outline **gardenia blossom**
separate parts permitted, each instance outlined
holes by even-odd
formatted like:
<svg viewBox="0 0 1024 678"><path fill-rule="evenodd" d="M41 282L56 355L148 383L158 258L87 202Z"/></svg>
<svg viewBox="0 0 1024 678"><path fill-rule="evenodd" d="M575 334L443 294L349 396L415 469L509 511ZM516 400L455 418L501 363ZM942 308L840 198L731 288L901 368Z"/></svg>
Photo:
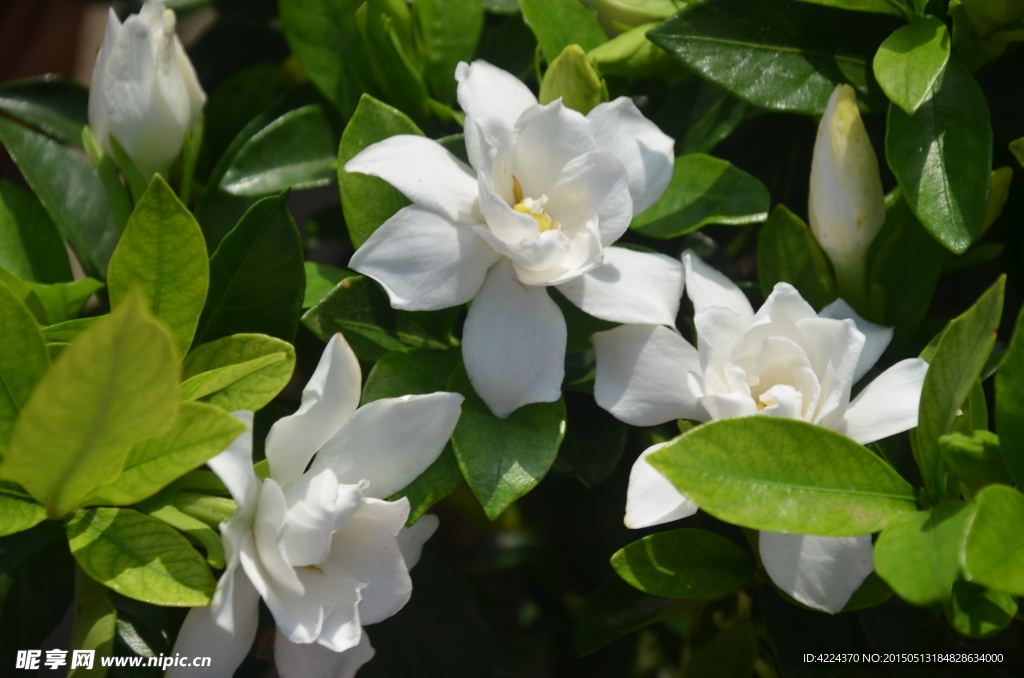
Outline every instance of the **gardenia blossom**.
<svg viewBox="0 0 1024 678"><path fill-rule="evenodd" d="M464 326L462 354L471 384L497 417L505 417L524 404L558 400L564 373L566 327L563 315L544 287L552 286L588 314L614 322L674 324L683 285L681 265L670 257L611 247L633 219L662 195L673 173L673 141L646 119L628 97L597 105L586 117L557 101L542 106L526 86L513 75L481 61L457 66L458 100L465 113L465 138L469 166L434 141L416 135L397 135L366 148L345 165L345 170L381 177L413 201L378 228L352 258L349 266L383 284L395 309L432 311L473 301Z"/></svg>
<svg viewBox="0 0 1024 678"><path fill-rule="evenodd" d="M114 136L141 172L147 177L158 172L166 174L182 148L186 130L198 123L206 98L193 67L175 33L175 13L157 0L150 0L141 9L138 15L132 14L121 24L113 10L109 10L105 35L95 63L89 95L88 115L90 127L106 153L111 154L110 134Z"/></svg>
<svg viewBox="0 0 1024 678"><path fill-rule="evenodd" d="M409 570L419 559L421 547L437 527L437 517L424 516L409 529L404 526L409 514L408 499L384 500L420 475L440 455L459 418L463 397L453 392L377 400L358 409L361 379L359 362L340 334L333 336L303 394L299 411L274 423L265 443L271 476L260 483L253 469L251 431L207 463L224 483L239 506L235 515L220 526L228 562L209 607L190 610L173 650L186 656L213 656L211 668L171 668L168 678L205 676L229 678L245 658L257 632L258 604L261 596L278 624L274 650L278 672L282 678L350 678L375 653L362 626L382 621L399 611L411 597ZM252 413L235 414L251 425Z"/></svg>
<svg viewBox="0 0 1024 678"><path fill-rule="evenodd" d="M596 402L621 420L632 425L650 426L678 419L704 421L752 414L797 419L836 431L864 444L916 427L918 406L927 366L925 360L909 359L897 363L870 382L851 401L851 389L872 368L891 340L892 330L863 320L841 299L816 313L791 285L779 282L757 314L736 284L688 251L683 256L687 294L693 303L698 340L696 349L673 329L657 325L626 325L593 335L597 363L595 389ZM761 532L759 542L762 561L776 585L806 606L834 613L840 611L873 568L871 535L841 538ZM699 508L645 460L663 444L646 449L634 464L629 483L625 522L630 529L656 525L693 515Z"/></svg>

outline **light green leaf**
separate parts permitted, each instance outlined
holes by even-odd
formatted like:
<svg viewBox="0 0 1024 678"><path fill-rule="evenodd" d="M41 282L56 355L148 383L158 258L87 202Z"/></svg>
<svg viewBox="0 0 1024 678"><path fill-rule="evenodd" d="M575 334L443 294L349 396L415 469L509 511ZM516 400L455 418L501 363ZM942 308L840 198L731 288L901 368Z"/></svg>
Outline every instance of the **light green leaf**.
<svg viewBox="0 0 1024 678"><path fill-rule="evenodd" d="M705 511L725 521L759 530L830 536L856 536L880 531L896 515L917 509L913 489L891 467L865 447L837 433L802 421L764 417L748 417L714 421L698 426L647 458L651 464Z"/></svg>
<svg viewBox="0 0 1024 678"><path fill-rule="evenodd" d="M358 106L342 134L337 161L338 180L345 223L354 247L359 248L375 230L400 209L410 204L409 200L399 191L380 178L344 171L344 165L357 154L374 143L393 136L403 134L424 135L415 123L400 111L366 94L359 99Z"/></svg>
<svg viewBox="0 0 1024 678"><path fill-rule="evenodd" d="M619 550L611 557L611 564L623 579L636 588L650 594L672 598L707 598L725 594L748 582L754 576L755 570L747 551L727 538L708 531L696 529L679 529L650 535Z"/></svg>
<svg viewBox="0 0 1024 678"><path fill-rule="evenodd" d="M211 526L178 510L173 504L162 500L163 494L141 504L137 507L139 511L159 519L181 532L194 543L202 547L207 553L206 559L210 566L216 569L225 569L225 553L221 534Z"/></svg>
<svg viewBox="0 0 1024 678"><path fill-rule="evenodd" d="M336 158L333 151L337 142L322 108L316 105L310 105L286 113L248 140L233 158L219 185L222 190L234 195L246 197L259 197L278 193L289 188L302 189L328 185L335 181L336 174L334 165Z"/></svg>
<svg viewBox="0 0 1024 678"><path fill-rule="evenodd" d="M67 252L56 227L36 197L0 179L0 265L23 280L44 283L66 282L73 279Z"/></svg>
<svg viewBox="0 0 1024 678"><path fill-rule="evenodd" d="M79 318L48 326L41 329L44 340L48 343L60 342L67 343L73 340L86 329L98 321L108 316L104 315L84 318Z"/></svg>
<svg viewBox="0 0 1024 678"><path fill-rule="evenodd" d="M105 277L107 263L117 243L120 234L101 182L94 169L72 150L51 139L4 119L0 119L0 142L5 146L46 211L56 224L62 236L73 249L87 274L101 279Z"/></svg>
<svg viewBox="0 0 1024 678"><path fill-rule="evenodd" d="M252 334L235 334L197 347L186 356L183 366L182 398L186 400L202 399L227 411L246 410L256 411L263 408L287 385L293 374L295 365L295 351L290 343L266 335Z"/></svg>
<svg viewBox="0 0 1024 678"><path fill-rule="evenodd" d="M0 287L4 287L18 302L26 307L39 324L47 324L46 311L38 297L28 283L21 280L0 266Z"/></svg>
<svg viewBox="0 0 1024 678"><path fill-rule="evenodd" d="M659 200L633 220L630 227L644 235L657 238L672 238L692 232L708 224L741 225L762 222L768 218L771 197L766 187L757 179L724 160L700 153L676 157L672 178L665 192Z"/></svg>
<svg viewBox="0 0 1024 678"><path fill-rule="evenodd" d="M0 285L0 347L0 455L5 452L17 418L27 403L31 394L48 369L50 362L43 338L31 313L4 286Z"/></svg>
<svg viewBox="0 0 1024 678"><path fill-rule="evenodd" d="M113 481L120 473L131 444L165 433L172 426L178 407L178 362L170 334L144 310L142 298L136 293L128 297L109 317L92 325L63 351L36 387L17 420L6 455L0 465L0 476L19 483L46 508L49 517L60 518L74 510L93 487Z"/></svg>
<svg viewBox="0 0 1024 678"><path fill-rule="evenodd" d="M567 46L561 54L551 62L540 83L538 100L543 106L560 98L565 106L586 115L599 104L608 101L609 96L606 84L600 77L584 51L576 43Z"/></svg>
<svg viewBox="0 0 1024 678"><path fill-rule="evenodd" d="M70 647L75 650L93 650L96 656L91 669L80 666L74 669L69 669L67 676L71 678L83 676L101 678L106 675L108 668L100 659L112 656L117 628L117 612L109 596L109 589L89 577L80 567L75 567L75 587L74 616L70 642Z"/></svg>
<svg viewBox="0 0 1024 678"><path fill-rule="evenodd" d="M945 605L946 618L950 625L961 634L973 638L989 638L1009 627L1018 611L1018 605L1015 599L1009 595L989 590L970 582L958 581L953 588L953 596Z"/></svg>
<svg viewBox="0 0 1024 678"><path fill-rule="evenodd" d="M1012 484L1012 480L1003 462L1000 452L1000 438L995 434L986 430L974 430L963 433L956 433L940 437L939 442L941 454L951 470L960 480L975 492L986 485L994 483ZM980 387L980 383L976 383L976 389Z"/></svg>
<svg viewBox="0 0 1024 678"><path fill-rule="evenodd" d="M758 239L758 271L762 293L767 297L779 282L791 283L817 311L836 299L836 283L827 256L821 248L809 227L802 220L783 205L778 205L760 232Z"/></svg>
<svg viewBox="0 0 1024 678"><path fill-rule="evenodd" d="M0 110L24 122L37 127L65 142L77 145L81 145L82 131L88 120L88 90L79 83L51 74L3 83L0 87Z"/></svg>
<svg viewBox="0 0 1024 678"><path fill-rule="evenodd" d="M1009 473L1018 486L1024 487L1024 310L1018 317L1011 341L995 379L996 398L995 405L996 423L999 436L1000 453Z"/></svg>
<svg viewBox="0 0 1024 678"><path fill-rule="evenodd" d="M250 208L231 232L225 236L210 260L210 280L209 293L196 332L196 342L203 343L238 333L262 333L288 341L294 339L305 288L302 242L294 221L287 208L287 192L277 196L262 199Z"/></svg>
<svg viewBox="0 0 1024 678"><path fill-rule="evenodd" d="M417 0L411 7L414 22L422 39L419 51L423 61L424 79L434 98L449 105L455 101L457 82L454 77L456 67L460 61L472 62L482 34L484 23L483 3L478 0Z"/></svg>
<svg viewBox="0 0 1024 678"><path fill-rule="evenodd" d="M884 14L901 17L905 17L913 12L901 0L800 0L805 2L833 7L846 10Z"/></svg>
<svg viewBox="0 0 1024 678"><path fill-rule="evenodd" d="M336 286L343 279L357 275L349 270L315 262L305 261L306 288L302 308L307 309L313 306Z"/></svg>
<svg viewBox="0 0 1024 678"><path fill-rule="evenodd" d="M970 511L966 503L950 500L934 506L930 510L908 513L894 518L880 535L875 545L874 566L879 575L900 597L916 605L925 606L949 599L954 582L959 578L959 550Z"/></svg>
<svg viewBox="0 0 1024 678"><path fill-rule="evenodd" d="M246 430L244 424L219 408L203 403L182 403L172 427L167 433L136 443L129 451L120 475L112 482L94 487L83 500L83 505L109 505L120 506L134 504L153 495L181 476L200 466L227 447L229 443Z"/></svg>
<svg viewBox="0 0 1024 678"><path fill-rule="evenodd" d="M5 536L26 530L36 525L46 519L46 512L45 508L33 500L31 496L15 483L0 481L0 537Z"/></svg>
<svg viewBox="0 0 1024 678"><path fill-rule="evenodd" d="M1021 165L1024 165L1024 137L1013 141L1009 144L1009 148L1015 157Z"/></svg>
<svg viewBox="0 0 1024 678"><path fill-rule="evenodd" d="M821 116L835 87L844 83L852 85L857 92L860 103L869 110L881 110L884 100L871 72L870 60L880 44L891 30L884 21L868 15L848 14L831 9L788 0L715 0L711 2L692 3L648 33L648 37L686 67L748 102L769 109Z"/></svg>
<svg viewBox="0 0 1024 678"><path fill-rule="evenodd" d="M974 77L960 59L954 55L949 61L942 76L931 88L930 96L911 117L898 106L890 105L886 136L886 158L912 210L929 233L953 253L961 254L969 248L984 223L988 209L991 180L993 135L987 99Z"/></svg>
<svg viewBox="0 0 1024 678"><path fill-rule="evenodd" d="M137 204L110 262L108 277L111 305L117 307L134 286L140 288L151 312L166 323L174 335L179 354L184 356L191 344L206 298L209 285L209 269L204 237L197 222L160 175L154 175L149 187Z"/></svg>
<svg viewBox="0 0 1024 678"><path fill-rule="evenodd" d="M133 510L121 508L98 508L78 511L67 527L68 541L73 555L80 566L90 577L125 596L157 605L176 607L203 607L209 605L216 583L204 559L196 552L184 537L161 521Z"/></svg>
<svg viewBox="0 0 1024 678"><path fill-rule="evenodd" d="M448 389L465 395L461 416L452 437L454 452L464 476L490 519L495 519L511 504L527 493L541 481L551 468L565 433L566 415L564 400L560 399L553 403L535 403L521 407L505 419L496 418L473 390L464 367L460 365L450 377Z"/></svg>
<svg viewBox="0 0 1024 678"><path fill-rule="evenodd" d="M874 73L881 87L888 97L908 114L912 116L931 93L936 82L943 73L950 54L950 38L945 24L938 18L930 16L918 19L898 29L883 42L875 56L873 64Z"/></svg>
<svg viewBox="0 0 1024 678"><path fill-rule="evenodd" d="M961 566L965 579L1003 593L1018 596L1024 595L1024 494L1005 485L993 484L981 490L976 497L977 507L967 524L966 535L961 552Z"/></svg>
<svg viewBox="0 0 1024 678"><path fill-rule="evenodd" d="M43 284L30 282L26 284L32 289L44 310L49 324L58 324L77 318L82 312L90 298L105 286L100 281L90 278L85 278L72 282L65 282L50 284Z"/></svg>
<svg viewBox="0 0 1024 678"><path fill-rule="evenodd" d="M548 63L553 62L567 46L574 44L580 46L586 53L607 41L607 36L590 8L575 0L519 0L524 21L534 33Z"/></svg>
<svg viewBox="0 0 1024 678"><path fill-rule="evenodd" d="M921 470L926 486L936 498L941 496L946 489L947 471L939 447L939 438L951 431L958 413L980 376L993 347L1002 312L1005 276L1001 276L979 299L969 310L948 324L939 342L924 381L919 408L918 427L916 431L915 457Z"/></svg>

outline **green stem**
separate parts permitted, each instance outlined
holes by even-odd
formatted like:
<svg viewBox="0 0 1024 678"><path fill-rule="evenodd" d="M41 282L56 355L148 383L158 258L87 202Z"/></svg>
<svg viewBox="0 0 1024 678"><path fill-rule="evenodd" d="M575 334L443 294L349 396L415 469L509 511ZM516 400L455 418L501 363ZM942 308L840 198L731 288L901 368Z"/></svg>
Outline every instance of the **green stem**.
<svg viewBox="0 0 1024 678"><path fill-rule="evenodd" d="M862 316L867 316L866 301L866 258L864 254L843 258L831 258L836 276L838 296L846 301Z"/></svg>

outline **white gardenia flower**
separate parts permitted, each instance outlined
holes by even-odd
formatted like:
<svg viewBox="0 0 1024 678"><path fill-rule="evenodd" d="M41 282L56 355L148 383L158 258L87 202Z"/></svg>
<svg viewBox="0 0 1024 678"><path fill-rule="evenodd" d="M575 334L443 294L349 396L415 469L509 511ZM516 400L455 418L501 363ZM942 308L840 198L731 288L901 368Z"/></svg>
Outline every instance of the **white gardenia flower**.
<svg viewBox="0 0 1024 678"><path fill-rule="evenodd" d="M104 39L96 60L90 89L88 115L90 127L106 153L111 154L110 134L114 136L146 178L158 172L166 175L172 163L181 151L186 131L198 122L206 97L198 82L195 71L175 33L175 13L158 0L149 0L137 15L131 14L122 25L113 10L109 11Z"/></svg>
<svg viewBox="0 0 1024 678"><path fill-rule="evenodd" d="M274 423L265 443L271 476L260 483L253 470L251 432L242 435L208 464L228 488L238 505L237 513L221 527L228 562L209 607L190 610L173 649L184 656L213 656L210 668L171 668L167 678L192 677L229 678L246 656L257 632L258 604L261 596L278 623L274 650L278 674L283 678L350 678L374 653L363 626L384 620L399 611L411 597L410 571L439 521L428 514L407 529L408 499L391 502L384 500L416 478L440 455L459 418L463 397L456 393L437 393L378 400L359 408L361 374L357 358L339 333L332 338L304 392L299 411ZM235 413L251 425L252 413Z"/></svg>
<svg viewBox="0 0 1024 678"><path fill-rule="evenodd" d="M597 360L595 390L596 402L625 423L646 427L678 419L702 421L750 415L785 417L820 425L865 444L915 427L927 363L919 359L902 360L878 376L851 400L851 389L875 364L892 338L892 330L863 320L841 299L817 313L790 284L779 283L756 315L745 295L734 283L690 252L683 254L687 293L694 306L698 349L671 328L657 325L625 325L592 336ZM873 569L871 535L846 538L760 533L761 559L774 582L803 605L837 613ZM632 529L657 525L692 515L699 508L645 460L663 444L646 449L633 466L628 491L625 524Z"/></svg>
<svg viewBox="0 0 1024 678"><path fill-rule="evenodd" d="M379 176L413 201L382 225L353 256L349 266L383 284L395 309L436 310L473 301L464 328L462 356L472 385L496 416L505 417L525 403L557 401L564 374L565 318L544 287L553 286L588 314L615 322L674 324L683 282L681 266L670 257L611 247L634 218L661 197L673 173L673 143L625 97L596 106L586 117L557 101L542 106L526 86L514 76L480 60L457 68L458 100L466 114L465 137L470 166L465 164L436 142L420 136L399 135L370 146L348 162L344 170Z"/></svg>

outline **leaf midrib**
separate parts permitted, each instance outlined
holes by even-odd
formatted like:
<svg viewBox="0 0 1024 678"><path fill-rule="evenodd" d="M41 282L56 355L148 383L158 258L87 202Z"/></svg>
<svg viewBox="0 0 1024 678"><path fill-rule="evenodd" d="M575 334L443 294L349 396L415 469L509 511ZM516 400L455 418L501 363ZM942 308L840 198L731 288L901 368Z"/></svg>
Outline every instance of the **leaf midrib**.
<svg viewBox="0 0 1024 678"><path fill-rule="evenodd" d="M680 41L703 42L743 47L753 50L765 51L817 57L831 61L844 62L866 67L867 63L866 59L833 53L825 53L809 50L802 50L797 48L745 42L716 37L688 35L675 35L670 37Z"/></svg>

